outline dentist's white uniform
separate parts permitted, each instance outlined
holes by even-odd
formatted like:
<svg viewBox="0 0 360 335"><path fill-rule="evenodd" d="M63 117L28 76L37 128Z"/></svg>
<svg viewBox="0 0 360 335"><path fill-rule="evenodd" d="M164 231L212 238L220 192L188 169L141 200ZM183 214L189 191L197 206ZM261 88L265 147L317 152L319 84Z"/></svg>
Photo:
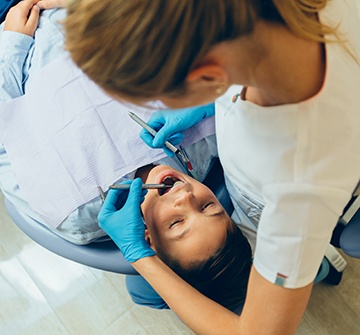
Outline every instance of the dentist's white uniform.
<svg viewBox="0 0 360 335"><path fill-rule="evenodd" d="M261 275L272 283L291 288L303 287L314 280L335 226L360 178L360 65L355 60L356 56L360 61L360 26L354 2L340 0L330 2L320 16L321 21L328 24L340 23L340 31L347 43L326 43L326 74L322 89L317 95L301 103L271 107L261 107L239 97L235 103L231 102L233 94L241 91L242 87L233 87L216 102L216 127L219 155L224 168L228 186L238 214L242 219L245 234L254 240L257 232L254 260L254 266Z"/></svg>

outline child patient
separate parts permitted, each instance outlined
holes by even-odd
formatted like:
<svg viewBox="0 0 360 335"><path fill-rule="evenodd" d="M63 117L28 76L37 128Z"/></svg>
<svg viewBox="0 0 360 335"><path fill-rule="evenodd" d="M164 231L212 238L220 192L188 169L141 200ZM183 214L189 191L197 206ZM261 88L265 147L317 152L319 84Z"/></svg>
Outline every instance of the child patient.
<svg viewBox="0 0 360 335"><path fill-rule="evenodd" d="M245 299L247 282L250 270L252 257L250 245L239 229L229 216L216 197L208 187L176 169L165 165L148 165L137 170L135 177L140 177L143 183L154 184L164 183L172 186L171 188L148 191L141 206L141 210L146 226L144 239L156 253L158 257L182 278L208 297L233 311L239 312ZM160 297L139 277L127 276L127 282L128 290L135 302L157 308L166 307ZM105 202L104 207L112 204L118 208L122 207L117 199L127 195L129 191L119 190L111 190ZM119 229L127 229L119 223Z"/></svg>

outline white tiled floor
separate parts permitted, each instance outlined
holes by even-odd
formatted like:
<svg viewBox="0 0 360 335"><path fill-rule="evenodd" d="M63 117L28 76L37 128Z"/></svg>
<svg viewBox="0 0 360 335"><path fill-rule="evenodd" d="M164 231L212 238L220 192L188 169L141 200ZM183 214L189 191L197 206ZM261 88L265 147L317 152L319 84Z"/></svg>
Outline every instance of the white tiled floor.
<svg viewBox="0 0 360 335"><path fill-rule="evenodd" d="M11 220L4 209L1 195L0 203L0 335L55 335L60 334L83 335L142 334L151 335L192 334L171 311L157 311L134 305L128 296L125 286L124 276L89 268L62 258L37 245L24 235Z"/></svg>

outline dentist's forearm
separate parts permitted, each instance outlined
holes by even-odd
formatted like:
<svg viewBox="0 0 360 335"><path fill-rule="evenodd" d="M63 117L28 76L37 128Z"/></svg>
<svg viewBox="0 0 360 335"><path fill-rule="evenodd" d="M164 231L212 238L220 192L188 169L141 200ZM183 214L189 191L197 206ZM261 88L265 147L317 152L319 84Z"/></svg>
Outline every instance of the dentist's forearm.
<svg viewBox="0 0 360 335"><path fill-rule="evenodd" d="M179 277L156 256L143 258L133 263L134 268L139 272L168 304L170 308L174 311L187 326L197 334L212 335L225 334L241 334L239 331L239 318L236 314L231 312L203 295L188 284Z"/></svg>

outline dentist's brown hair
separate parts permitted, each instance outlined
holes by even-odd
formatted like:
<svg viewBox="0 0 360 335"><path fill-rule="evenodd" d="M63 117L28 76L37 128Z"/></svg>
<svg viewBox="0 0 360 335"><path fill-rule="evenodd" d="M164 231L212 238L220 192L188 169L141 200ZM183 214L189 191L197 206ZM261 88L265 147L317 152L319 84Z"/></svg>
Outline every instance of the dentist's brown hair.
<svg viewBox="0 0 360 335"><path fill-rule="evenodd" d="M69 3L67 17L64 24L66 32L66 47L76 64L93 80L104 89L115 96L128 98L128 100L144 100L166 95L170 97L180 96L186 90L185 79L190 71L194 69L213 46L222 42L235 39L251 32L257 20L267 20L286 25L296 34L304 38L319 41L329 41L328 34L333 33L335 29L323 25L318 21L316 13L326 6L328 0L162 0L76 0Z"/></svg>

